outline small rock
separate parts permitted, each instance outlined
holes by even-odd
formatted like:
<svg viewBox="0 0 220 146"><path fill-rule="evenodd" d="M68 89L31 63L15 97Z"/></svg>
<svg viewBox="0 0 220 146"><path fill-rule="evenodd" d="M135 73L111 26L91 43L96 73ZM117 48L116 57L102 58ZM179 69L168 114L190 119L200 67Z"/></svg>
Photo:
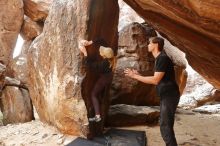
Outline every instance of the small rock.
<svg viewBox="0 0 220 146"><path fill-rule="evenodd" d="M64 143L63 143L65 146L69 144L72 140L70 139L65 139Z"/></svg>
<svg viewBox="0 0 220 146"><path fill-rule="evenodd" d="M0 141L0 145L3 146L5 146L5 143L2 141Z"/></svg>
<svg viewBox="0 0 220 146"><path fill-rule="evenodd" d="M58 139L62 138L64 135L63 134L59 134L58 137Z"/></svg>
<svg viewBox="0 0 220 146"><path fill-rule="evenodd" d="M36 142L39 144L43 144L45 142L41 141Z"/></svg>
<svg viewBox="0 0 220 146"><path fill-rule="evenodd" d="M21 134L20 133L18 130L16 133L15 131L15 135Z"/></svg>
<svg viewBox="0 0 220 146"><path fill-rule="evenodd" d="M65 136L63 144L64 145L66 146L67 145L79 137L73 136Z"/></svg>
<svg viewBox="0 0 220 146"><path fill-rule="evenodd" d="M25 146L25 144L21 143L20 142L19 146Z"/></svg>
<svg viewBox="0 0 220 146"><path fill-rule="evenodd" d="M59 143L59 145L63 143L64 139L62 138L58 140L57 143L58 145Z"/></svg>
<svg viewBox="0 0 220 146"><path fill-rule="evenodd" d="M40 132L38 131L36 132L35 132L31 135L33 136L38 134Z"/></svg>
<svg viewBox="0 0 220 146"><path fill-rule="evenodd" d="M41 137L44 138L45 138L49 135L47 134L45 134Z"/></svg>
<svg viewBox="0 0 220 146"><path fill-rule="evenodd" d="M51 134L54 136L55 135L59 135L56 133Z"/></svg>

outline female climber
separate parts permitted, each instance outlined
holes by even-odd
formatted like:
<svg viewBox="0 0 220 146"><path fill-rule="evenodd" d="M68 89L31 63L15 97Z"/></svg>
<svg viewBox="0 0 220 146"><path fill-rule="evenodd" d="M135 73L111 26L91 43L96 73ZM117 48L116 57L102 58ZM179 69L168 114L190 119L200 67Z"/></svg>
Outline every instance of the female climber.
<svg viewBox="0 0 220 146"><path fill-rule="evenodd" d="M103 39L98 39L93 41L81 40L79 43L79 48L80 50L83 54L85 58L84 57L84 62L87 68L91 69L92 71L97 72L101 75L100 76L96 82L92 90L91 95L92 103L94 108L95 114L95 116L88 119L92 122L97 122L101 121L100 108L98 97L105 87L109 86L111 83L113 75L113 70L115 63L115 59L113 50L109 47L108 48L106 44ZM88 49L90 45L94 45L95 48L99 48L99 55L101 56L102 60L100 61L94 61L88 54L86 49Z"/></svg>

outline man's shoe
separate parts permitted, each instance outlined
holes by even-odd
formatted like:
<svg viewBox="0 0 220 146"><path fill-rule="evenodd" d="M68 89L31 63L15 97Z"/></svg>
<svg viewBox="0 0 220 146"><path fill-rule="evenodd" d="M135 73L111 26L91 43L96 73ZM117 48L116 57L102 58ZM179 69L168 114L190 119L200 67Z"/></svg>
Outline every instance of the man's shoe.
<svg viewBox="0 0 220 146"><path fill-rule="evenodd" d="M96 116L92 118L89 118L89 121L92 122L97 122L101 121L101 117L96 117Z"/></svg>

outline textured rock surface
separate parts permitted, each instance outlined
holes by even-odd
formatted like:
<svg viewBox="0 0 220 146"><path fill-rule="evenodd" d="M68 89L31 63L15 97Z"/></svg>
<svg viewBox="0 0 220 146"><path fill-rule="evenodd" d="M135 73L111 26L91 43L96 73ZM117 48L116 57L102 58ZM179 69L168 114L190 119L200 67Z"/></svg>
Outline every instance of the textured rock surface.
<svg viewBox="0 0 220 146"><path fill-rule="evenodd" d="M132 23L120 31L119 36L119 48L118 52L116 68L112 85L111 95L112 99L112 104L121 104L144 105L159 105L159 97L157 97L154 85L146 84L137 81L130 78L124 76L124 68L134 68L138 70L142 75L153 75L154 69L154 59L151 53L148 52L148 38L153 37L151 36L156 36L156 33L152 27L147 26L137 23ZM184 70L186 62L184 55L179 51L175 48L167 45L165 45L165 49L168 55L172 58L179 58L174 61L178 66L176 66L176 78L181 89L181 91L184 89L186 81L186 75L184 74Z"/></svg>
<svg viewBox="0 0 220 146"><path fill-rule="evenodd" d="M9 76L12 77L20 81L23 85L27 85L28 78L28 74L29 70L28 72L27 61L27 56L28 50L32 42L33 41L24 41L24 43L22 47L20 55L19 55L11 60L10 65L9 63L7 75L11 75Z"/></svg>
<svg viewBox="0 0 220 146"><path fill-rule="evenodd" d="M91 39L97 37L102 37L113 49L117 48L117 29L119 10L117 1L106 0L101 2L98 0L91 1L83 0L65 0L63 1L54 1L48 16L45 22L43 33L35 39L30 48L28 56L28 67L30 68L29 79L29 88L32 100L41 120L59 128L62 132L75 135L85 136L89 133L87 116L93 116L91 110L90 95L94 82L98 76L88 72L84 81L83 78L85 73L82 69L82 64L77 42L80 38ZM109 97L105 94L102 99L101 108L104 117L108 107ZM92 133L96 130L96 134L100 133L103 127L103 123L101 121L99 126L93 128L90 124ZM97 49L93 48L89 48L88 54L97 58ZM81 86L82 80L83 80L83 86Z"/></svg>
<svg viewBox="0 0 220 146"><path fill-rule="evenodd" d="M188 73L187 83L186 87L184 90L183 94L180 99L180 101L178 106L186 109L193 108L206 104L211 103L213 103L219 99L220 99L220 91L216 89L210 84L200 75L196 72L189 66L186 69Z"/></svg>
<svg viewBox="0 0 220 146"><path fill-rule="evenodd" d="M213 98L214 96L215 101L220 102L220 90L214 90L212 93Z"/></svg>
<svg viewBox="0 0 220 146"><path fill-rule="evenodd" d="M145 21L133 10L133 9L122 0L118 0L119 5L120 9L119 21L118 30L120 31L126 26L133 22L136 22L141 23Z"/></svg>
<svg viewBox="0 0 220 146"><path fill-rule="evenodd" d="M23 39L28 41L31 40L32 40L41 34L43 29L43 24L36 22L32 21L30 18L26 17L25 16L24 20L21 30L21 32L20 33Z"/></svg>
<svg viewBox="0 0 220 146"><path fill-rule="evenodd" d="M206 105L193 109L194 112L197 112L209 114L216 114L220 113L220 104L216 104L214 105Z"/></svg>
<svg viewBox="0 0 220 146"><path fill-rule="evenodd" d="M107 120L107 126L119 127L128 126L145 125L149 125L158 124L159 116L159 109L157 108L148 107L144 106L136 106L120 104L119 105L115 105L111 106L109 110L109 114Z"/></svg>
<svg viewBox="0 0 220 146"><path fill-rule="evenodd" d="M21 26L23 22L23 18L24 14L23 9L23 1L21 0L1 0L0 3L0 9L1 7L0 16L0 62L7 65L11 57L12 59L12 53L16 43L17 37L20 31Z"/></svg>
<svg viewBox="0 0 220 146"><path fill-rule="evenodd" d="M7 87L4 88L1 100L0 101L1 106L1 110L3 114L3 121L4 125L11 123L21 123L30 121L34 119L33 114L33 110L31 102L28 91L20 88L7 86Z"/></svg>
<svg viewBox="0 0 220 146"><path fill-rule="evenodd" d="M46 18L49 12L49 9L51 5L53 0L23 0L24 2L24 9L25 15L32 19L34 21L44 21Z"/></svg>
<svg viewBox="0 0 220 146"><path fill-rule="evenodd" d="M206 79L217 88L220 89L220 52L219 48L220 44L220 1L212 1L214 0L207 1L195 0L191 1L187 0L182 1L176 0L153 0L149 1L141 0L125 0L136 12L144 18L146 22L150 24L158 31L165 36L174 44L180 49L186 53L186 57L190 65Z"/></svg>
<svg viewBox="0 0 220 146"><path fill-rule="evenodd" d="M0 64L0 95L1 97L3 86L4 88L5 80L6 66L1 63Z"/></svg>

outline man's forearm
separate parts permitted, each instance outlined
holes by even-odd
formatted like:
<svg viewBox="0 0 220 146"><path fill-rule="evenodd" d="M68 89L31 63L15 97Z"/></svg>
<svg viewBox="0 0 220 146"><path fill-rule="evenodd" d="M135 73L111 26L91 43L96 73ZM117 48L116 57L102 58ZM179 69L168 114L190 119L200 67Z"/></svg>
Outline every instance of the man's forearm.
<svg viewBox="0 0 220 146"><path fill-rule="evenodd" d="M133 78L144 83L157 85L158 82L157 81L154 77L155 76L143 76L136 74L136 76L135 74Z"/></svg>

